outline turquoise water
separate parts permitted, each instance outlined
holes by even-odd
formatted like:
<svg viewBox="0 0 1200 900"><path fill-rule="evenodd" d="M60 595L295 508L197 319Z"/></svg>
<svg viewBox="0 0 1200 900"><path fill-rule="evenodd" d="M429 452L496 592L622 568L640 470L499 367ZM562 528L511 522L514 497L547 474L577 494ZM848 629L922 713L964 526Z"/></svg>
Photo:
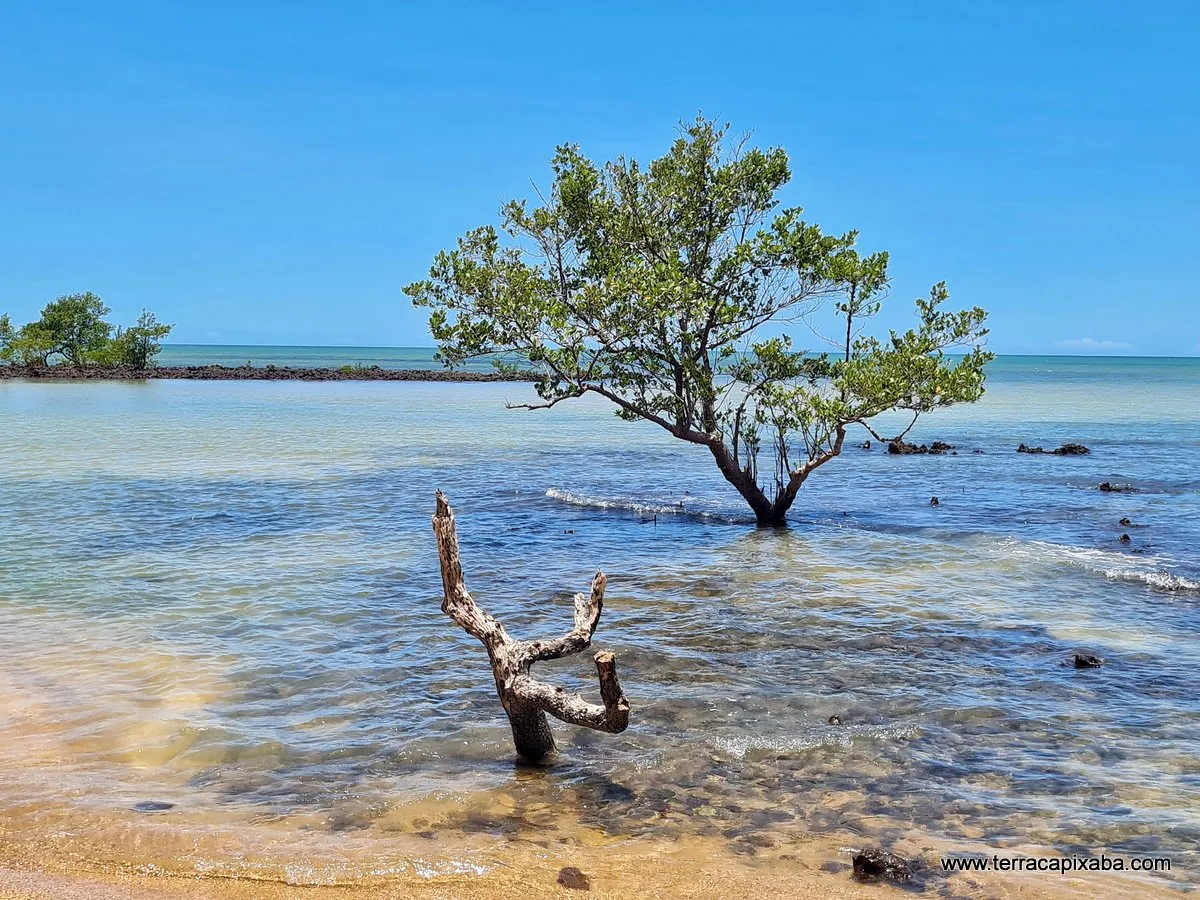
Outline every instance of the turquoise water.
<svg viewBox="0 0 1200 900"><path fill-rule="evenodd" d="M440 822L439 834L482 833L497 841L543 839L582 824L615 834L713 835L739 854L785 850L816 834L885 840L916 830L947 842L1171 855L1174 881L1194 881L1200 853L1200 360L998 359L983 403L928 417L913 437L955 443L958 455L901 457L851 448L804 486L790 530L757 530L704 453L588 400L536 413L503 409L531 393L525 384L210 382L0 383L0 777L0 802L11 837L48 835L68 817L75 837L112 828L108 814L148 797L177 805L154 826L166 835L189 815L259 830L268 821L310 841L350 831L367 841L389 841L405 808ZM570 627L570 598L601 565L611 581L595 647L616 649L634 720L616 737L555 725L564 758L535 776L517 768L482 650L440 614L438 566L429 521L436 487L456 504L469 586L519 636L554 636ZM276 350L275 364L413 364L417 351ZM558 683L594 695L587 655L542 666ZM521 810L555 804L564 812L536 823L491 800L469 815L449 811L504 794ZM1016 455L1018 442L1053 447L1071 440L1093 448L1086 458ZM1063 663L1081 650L1105 657L1104 668L1081 672ZM204 865L235 873L245 862L225 855ZM1131 485L1136 493L1100 493L1100 481Z"/></svg>

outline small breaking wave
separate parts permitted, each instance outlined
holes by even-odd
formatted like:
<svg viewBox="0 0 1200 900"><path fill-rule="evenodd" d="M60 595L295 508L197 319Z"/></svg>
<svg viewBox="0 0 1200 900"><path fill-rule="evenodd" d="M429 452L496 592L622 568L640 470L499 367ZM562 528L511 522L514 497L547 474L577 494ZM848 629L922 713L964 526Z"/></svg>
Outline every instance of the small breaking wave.
<svg viewBox="0 0 1200 900"><path fill-rule="evenodd" d="M572 505L596 509L632 512L644 516L680 516L727 524L744 523L747 519L722 513L687 507L680 502L674 505L621 498L610 498L591 496L551 487L545 492L545 496L553 500Z"/></svg>
<svg viewBox="0 0 1200 900"><path fill-rule="evenodd" d="M1171 559L1158 556L1147 556L1136 562L1105 550L1065 546L1040 541L1024 542L1009 538L998 545L1003 554L1013 558L1051 565L1065 565L1101 575L1109 580L1143 585L1156 590L1171 593L1200 593L1200 581L1171 571L1177 566Z"/></svg>
<svg viewBox="0 0 1200 900"><path fill-rule="evenodd" d="M1143 571L1119 568L1111 568L1104 571L1105 576L1111 580L1118 581L1125 581L1144 584L1155 589L1170 592L1200 593L1200 581L1193 580L1168 571Z"/></svg>

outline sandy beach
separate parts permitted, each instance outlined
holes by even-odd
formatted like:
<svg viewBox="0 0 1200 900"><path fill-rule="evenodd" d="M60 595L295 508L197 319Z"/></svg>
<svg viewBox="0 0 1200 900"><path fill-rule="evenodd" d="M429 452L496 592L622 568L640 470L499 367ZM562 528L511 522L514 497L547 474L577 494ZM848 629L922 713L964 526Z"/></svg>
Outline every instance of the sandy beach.
<svg viewBox="0 0 1200 900"><path fill-rule="evenodd" d="M850 873L850 848L818 839L794 851L752 861L732 857L719 843L691 839L677 843L625 842L620 846L580 847L561 854L510 845L495 855L482 874L416 874L363 878L336 884L296 884L269 877L218 877L127 870L124 866L90 866L87 861L55 856L40 859L0 854L0 897L57 900L148 900L161 897L183 900L387 900L394 898L485 900L516 897L539 898L584 897L609 898L761 898L768 895L802 898L896 898L911 890L957 898L1040 900L1044 898L1166 898L1180 895L1160 882L1129 877L1091 875L1003 875L995 873L946 876L930 868L908 886L856 882ZM558 885L558 873L569 864L587 876L589 890L571 889ZM927 848L928 862L937 867L936 851ZM901 848L918 855L915 843Z"/></svg>

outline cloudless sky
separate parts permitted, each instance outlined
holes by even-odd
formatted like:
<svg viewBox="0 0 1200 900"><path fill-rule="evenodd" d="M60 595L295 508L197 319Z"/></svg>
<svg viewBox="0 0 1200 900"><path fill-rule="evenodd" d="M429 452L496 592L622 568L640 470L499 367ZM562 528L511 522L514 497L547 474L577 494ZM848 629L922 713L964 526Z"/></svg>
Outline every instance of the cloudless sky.
<svg viewBox="0 0 1200 900"><path fill-rule="evenodd" d="M469 227L494 221L500 203L548 180L548 160L557 142L577 142L591 155L647 158L665 151L680 121L705 112L790 152L795 177L783 199L829 230L860 229L863 249L890 249L894 282L882 325L904 325L914 298L946 278L954 301L991 310L994 350L1004 353L1200 354L1200 4L1193 2L1001 2L557 3L99 2L0 0L0 306L23 323L58 294L94 290L127 322L145 305L176 326L173 342L428 345L424 315L410 308L401 286L424 276L432 256Z"/></svg>

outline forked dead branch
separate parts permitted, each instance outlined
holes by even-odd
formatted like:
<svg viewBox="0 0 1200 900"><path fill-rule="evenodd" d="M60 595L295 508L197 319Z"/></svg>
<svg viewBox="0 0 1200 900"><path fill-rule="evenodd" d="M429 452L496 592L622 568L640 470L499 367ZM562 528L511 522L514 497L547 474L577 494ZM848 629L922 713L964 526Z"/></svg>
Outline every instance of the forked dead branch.
<svg viewBox="0 0 1200 900"><path fill-rule="evenodd" d="M517 753L529 761L542 761L554 751L555 745L546 714L575 725L612 733L624 732L629 722L629 705L617 677L614 653L601 650L594 656L603 706L598 706L530 675L533 663L573 655L588 648L602 612L606 578L600 570L595 574L589 596L579 592L574 598L574 627L566 636L550 641L521 641L510 638L499 621L480 608L466 588L461 564L454 514L444 494L438 490L433 525L438 547L444 589L443 612L484 645L489 656L499 697L510 721Z"/></svg>

